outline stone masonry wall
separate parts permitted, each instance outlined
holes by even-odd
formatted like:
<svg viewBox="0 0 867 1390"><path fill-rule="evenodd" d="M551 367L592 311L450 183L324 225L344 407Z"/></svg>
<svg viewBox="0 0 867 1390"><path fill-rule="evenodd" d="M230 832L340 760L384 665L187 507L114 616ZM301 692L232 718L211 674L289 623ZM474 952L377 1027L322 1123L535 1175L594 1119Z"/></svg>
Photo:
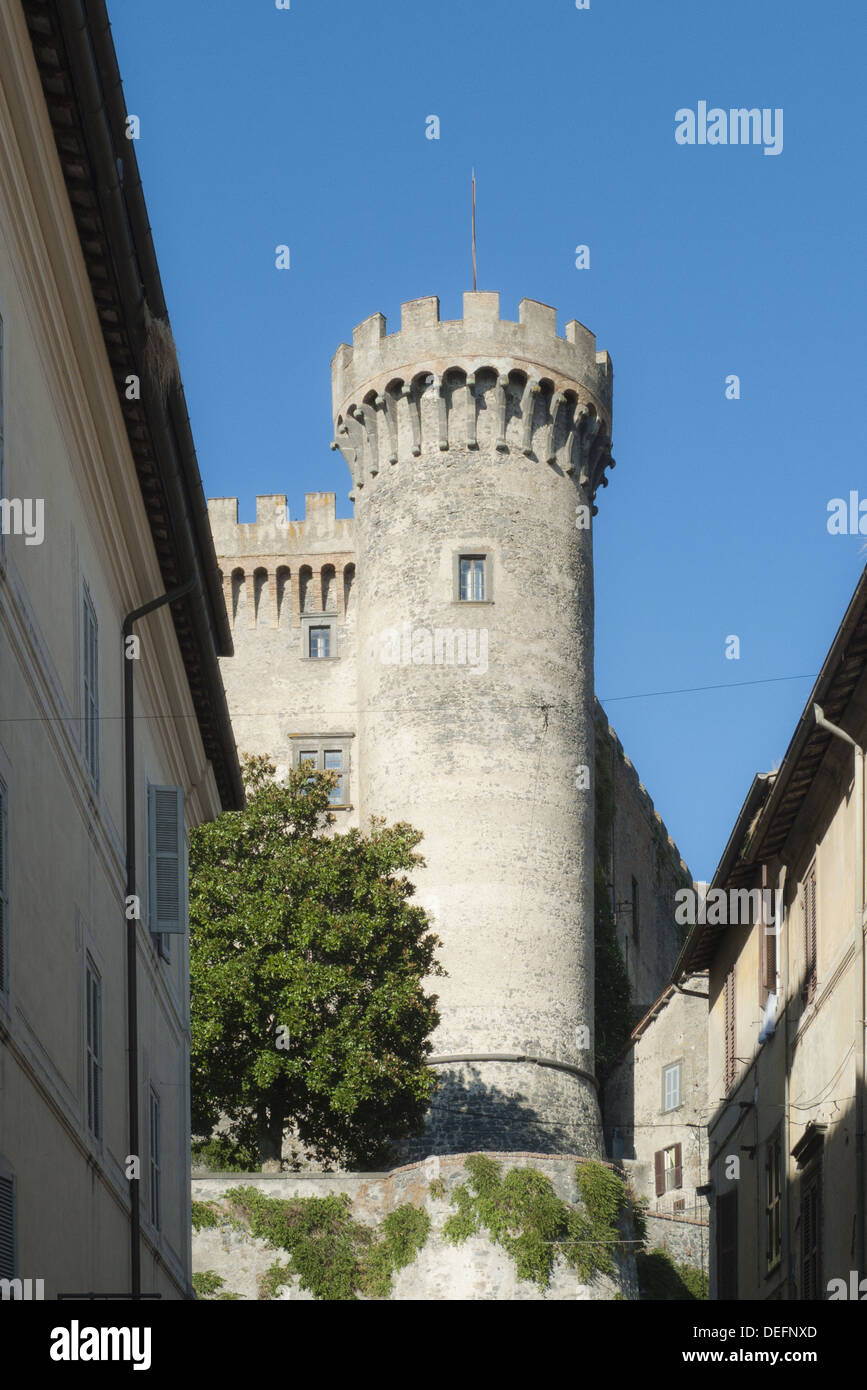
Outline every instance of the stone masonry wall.
<svg viewBox="0 0 867 1390"><path fill-rule="evenodd" d="M558 1262L547 1291L517 1278L513 1259L481 1235L455 1247L442 1240L442 1226L455 1209L449 1202L449 1192L467 1177L464 1167L465 1153L433 1158L384 1173L301 1176L250 1174L216 1175L192 1180L193 1201L215 1201L230 1187L250 1185L275 1198L321 1196L347 1192L351 1197L354 1218L375 1227L389 1211L405 1203L426 1208L432 1220L431 1235L414 1262L395 1274L391 1298L397 1301L471 1301L478 1300L541 1301L632 1299L637 1297L634 1259L628 1254L632 1232L627 1223L622 1226L625 1245L618 1279L598 1275L590 1284L582 1284L575 1271ZM223 1278L226 1290L238 1293L244 1299L258 1299L261 1275L278 1259L285 1262L285 1252L268 1248L263 1241L229 1228L206 1228L193 1234L193 1271L213 1271ZM511 1152L493 1154L505 1171L518 1166L531 1167L547 1175L559 1197L573 1204L579 1202L575 1173L576 1157ZM313 1294L299 1288L296 1279L276 1296L282 1300L312 1300ZM438 1177L444 1184L445 1196L432 1197L429 1184Z"/></svg>

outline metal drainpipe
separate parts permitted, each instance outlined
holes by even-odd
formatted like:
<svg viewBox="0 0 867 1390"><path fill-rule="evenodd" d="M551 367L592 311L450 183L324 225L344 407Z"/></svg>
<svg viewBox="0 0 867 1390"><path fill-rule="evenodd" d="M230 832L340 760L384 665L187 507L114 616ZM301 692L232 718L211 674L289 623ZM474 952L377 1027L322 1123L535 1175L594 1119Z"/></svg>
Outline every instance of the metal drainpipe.
<svg viewBox="0 0 867 1390"><path fill-rule="evenodd" d="M124 618L122 627L124 656L124 742L126 854L126 899L135 898L136 892L135 736L134 725L134 663L126 654L127 639L132 635L133 625L141 618L190 592L199 582L196 577L128 613ZM129 1115L129 1155L139 1157L138 1031L137 1026L137 933L138 915L126 919L128 1085ZM131 1296L134 1301L141 1298L140 1178L130 1178L130 1244Z"/></svg>
<svg viewBox="0 0 867 1390"><path fill-rule="evenodd" d="M863 914L864 852L864 751L850 735L826 719L820 706L815 703L813 707L816 723L853 747L855 751L854 770L855 825L856 842L855 853L855 921L858 949L861 1000L857 1027L860 1034L860 1044L856 1039L856 1196L855 1204L856 1226L856 1247L859 1277L863 1277L867 1260L865 1254L864 1111L864 1094L866 1066L865 1049L867 1042L867 981L865 977L865 947Z"/></svg>

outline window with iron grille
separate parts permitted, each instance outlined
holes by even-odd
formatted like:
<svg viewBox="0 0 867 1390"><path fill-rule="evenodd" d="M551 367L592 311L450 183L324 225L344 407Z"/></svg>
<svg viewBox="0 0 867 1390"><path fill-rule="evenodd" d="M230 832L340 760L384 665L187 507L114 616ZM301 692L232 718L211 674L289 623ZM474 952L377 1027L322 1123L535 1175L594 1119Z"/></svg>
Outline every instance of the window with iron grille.
<svg viewBox="0 0 867 1390"><path fill-rule="evenodd" d="M806 1002L811 1002L815 996L817 984L817 888L816 865L815 860L809 870L804 882L804 927L805 959L804 976L802 992Z"/></svg>
<svg viewBox="0 0 867 1390"><path fill-rule="evenodd" d="M734 1083L736 1075L736 1004L735 971L733 966L726 976L724 991L724 1087L727 1092Z"/></svg>
<svg viewBox="0 0 867 1390"><path fill-rule="evenodd" d="M159 1230L161 1223L161 1168L160 1101L156 1092L152 1086L149 1092L149 1152L150 1174L150 1219L155 1228Z"/></svg>
<svg viewBox="0 0 867 1390"><path fill-rule="evenodd" d="M98 628L96 612L86 583L83 588L82 611L83 749L86 764L94 784L98 784L99 776L99 683Z"/></svg>
<svg viewBox="0 0 867 1390"><path fill-rule="evenodd" d="M94 1138L101 1139L103 1131L102 1098L102 1071L103 1065L102 1042L102 990L101 979L92 960L88 955L86 963L85 987L86 995L86 1027L85 1031L86 1047L86 1091L87 1127Z"/></svg>
<svg viewBox="0 0 867 1390"><path fill-rule="evenodd" d="M768 1143L766 1161L766 1263L769 1271L780 1261L782 1236L781 1219L782 1167L782 1150L781 1139L779 1133Z"/></svg>

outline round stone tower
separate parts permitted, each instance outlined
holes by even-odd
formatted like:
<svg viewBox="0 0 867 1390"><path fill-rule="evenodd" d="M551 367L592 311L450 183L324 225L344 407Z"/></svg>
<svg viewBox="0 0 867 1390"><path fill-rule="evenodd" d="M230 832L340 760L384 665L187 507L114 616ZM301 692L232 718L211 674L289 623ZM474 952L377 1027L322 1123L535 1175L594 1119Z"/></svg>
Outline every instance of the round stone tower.
<svg viewBox="0 0 867 1390"><path fill-rule="evenodd" d="M516 323L500 319L497 293L466 293L463 320L441 322L436 297L403 304L401 332L388 335L381 313L366 319L331 364L336 441L352 473L358 568L358 735L354 749L363 825L370 814L410 822L424 833L417 899L433 915L447 977L433 981L442 1017L431 1058L441 1076L425 1136L407 1155L482 1150L601 1154L593 1049L594 952L593 885L594 854L593 587L591 515L610 457L612 368L590 332L575 320L557 337L555 309L525 298Z"/></svg>

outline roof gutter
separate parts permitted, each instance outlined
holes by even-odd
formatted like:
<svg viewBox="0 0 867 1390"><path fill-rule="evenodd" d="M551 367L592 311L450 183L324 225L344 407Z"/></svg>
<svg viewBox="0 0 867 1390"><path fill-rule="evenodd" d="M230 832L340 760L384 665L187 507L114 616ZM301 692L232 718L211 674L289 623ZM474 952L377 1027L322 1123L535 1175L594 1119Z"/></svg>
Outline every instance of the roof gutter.
<svg viewBox="0 0 867 1390"><path fill-rule="evenodd" d="M754 855L761 857L761 836L765 827L770 826L797 763L798 758L817 723L814 713L814 705L821 704L826 690L840 664L843 653L867 601L867 568L865 568L807 702L776 776L773 788L764 807L754 836L752 850Z"/></svg>

